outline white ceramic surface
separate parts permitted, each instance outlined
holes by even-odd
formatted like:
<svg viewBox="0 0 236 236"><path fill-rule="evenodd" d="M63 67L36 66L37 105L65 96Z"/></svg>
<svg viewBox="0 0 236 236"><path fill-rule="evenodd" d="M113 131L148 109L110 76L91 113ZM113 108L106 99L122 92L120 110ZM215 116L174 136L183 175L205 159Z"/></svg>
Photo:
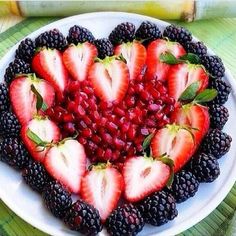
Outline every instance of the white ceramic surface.
<svg viewBox="0 0 236 236"><path fill-rule="evenodd" d="M232 93L226 105L229 109L230 115L229 120L224 130L232 136L233 140L230 152L219 160L221 170L221 174L217 180L210 184L201 184L199 190L194 197L181 204L177 205L179 214L176 219L160 227L145 226L144 230L139 235L148 235L169 236L177 234L187 229L200 221L216 208L225 197L233 185L236 179L236 134L235 130L236 104L234 93ZM51 235L62 236L76 235L77 234L69 230L58 220L49 213L45 208L39 195L31 190L23 181L19 173L6 165L0 162L0 198L19 216L32 225L45 232ZM144 20L149 20L155 22L162 30L168 23L141 15L115 12L103 12L97 13L85 14L71 17L60 20L43 27L28 36L34 38L39 34L47 30L54 28L58 28L66 35L70 27L76 24L82 25L92 31L96 38L107 37L109 33L117 24L125 21L129 21L133 23L137 26ZM5 69L14 56L17 44L4 56L0 62L0 77L2 80ZM236 84L230 72L226 70L226 79L231 83L234 92L236 90ZM101 235L106 234L102 231Z"/></svg>

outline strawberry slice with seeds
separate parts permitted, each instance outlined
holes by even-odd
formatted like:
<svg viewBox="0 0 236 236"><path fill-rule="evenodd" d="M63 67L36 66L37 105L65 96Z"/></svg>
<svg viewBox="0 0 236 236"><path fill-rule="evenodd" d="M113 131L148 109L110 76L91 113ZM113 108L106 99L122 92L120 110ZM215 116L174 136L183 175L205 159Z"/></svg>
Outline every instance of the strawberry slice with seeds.
<svg viewBox="0 0 236 236"><path fill-rule="evenodd" d="M105 101L121 101L125 95L127 91L129 83L129 71L127 65L123 62L119 60L118 59L117 61L115 57L107 57L103 60L99 60L99 62L94 63L90 69L89 74L89 78L92 83L95 92L100 98L101 99Z"/></svg>
<svg viewBox="0 0 236 236"><path fill-rule="evenodd" d="M63 56L63 61L65 66L74 80L77 80L82 81L86 79L88 75L88 72L90 67L94 62L94 60L98 53L96 47L92 44L88 42L84 42L86 43L76 45L72 44L64 51Z"/></svg>
<svg viewBox="0 0 236 236"><path fill-rule="evenodd" d="M88 171L85 175L82 180L81 193L81 197L88 203L94 206L99 211L102 221L105 222L105 221L112 211L112 210L116 208L122 192L123 190L123 178L119 171L115 168L108 164L101 164L93 167L92 166L92 170Z"/></svg>
<svg viewBox="0 0 236 236"><path fill-rule="evenodd" d="M115 55L122 55L126 61L127 65L129 69L130 76L130 80L132 80L138 77L141 73L143 69L146 62L146 57L147 55L145 47L139 42L127 42L129 43L124 43L117 46L114 51Z"/></svg>
<svg viewBox="0 0 236 236"><path fill-rule="evenodd" d="M167 77L168 72L171 67L172 66L168 64L160 61L160 58L161 54L169 53L173 54L176 58L178 58L186 54L186 53L185 49L179 44L180 43L167 41L163 39L158 39L149 44L147 51L147 71L146 76L151 79L156 78L159 80L165 81Z"/></svg>

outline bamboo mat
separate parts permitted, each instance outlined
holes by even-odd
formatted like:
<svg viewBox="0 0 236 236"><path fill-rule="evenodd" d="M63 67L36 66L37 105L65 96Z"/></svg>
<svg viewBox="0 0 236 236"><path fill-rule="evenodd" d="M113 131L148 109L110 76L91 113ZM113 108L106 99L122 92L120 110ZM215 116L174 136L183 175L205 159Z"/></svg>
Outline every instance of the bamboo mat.
<svg viewBox="0 0 236 236"><path fill-rule="evenodd" d="M226 66L230 69L236 79L236 23L236 19L220 19L222 20L200 21L189 24L185 23L180 23L187 28L197 37L202 40L222 58ZM236 218L235 214L236 206L236 183L231 191L224 200L209 216L193 227L178 236L229 236L236 235L236 228L235 230ZM46 235L25 222L17 216L0 200L0 236L44 236ZM40 27L57 19L55 18L36 18L24 20L15 26L0 34L0 58L16 43L24 37Z"/></svg>

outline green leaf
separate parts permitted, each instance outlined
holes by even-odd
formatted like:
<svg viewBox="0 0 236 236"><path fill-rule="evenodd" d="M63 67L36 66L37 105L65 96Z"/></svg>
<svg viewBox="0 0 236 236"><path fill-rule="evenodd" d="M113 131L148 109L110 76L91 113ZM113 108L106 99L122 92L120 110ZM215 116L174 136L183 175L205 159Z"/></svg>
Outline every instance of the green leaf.
<svg viewBox="0 0 236 236"><path fill-rule="evenodd" d="M177 64L181 62L171 53L167 52L160 55L160 61L168 64Z"/></svg>
<svg viewBox="0 0 236 236"><path fill-rule="evenodd" d="M200 58L195 54L192 53L188 53L184 55L179 58L180 59L186 61L188 61L192 64L200 64Z"/></svg>
<svg viewBox="0 0 236 236"><path fill-rule="evenodd" d="M36 89L34 85L32 83L31 87L31 91L35 94L37 100L36 104L36 108L38 112L41 108L44 112L47 108L47 105L45 104L41 95Z"/></svg>
<svg viewBox="0 0 236 236"><path fill-rule="evenodd" d="M199 82L197 82L199 81L195 82L188 86L181 95L179 99L180 100L184 101L189 100L195 99L194 98L199 88Z"/></svg>
<svg viewBox="0 0 236 236"><path fill-rule="evenodd" d="M200 93L195 97L194 102L197 103L203 103L211 101L217 96L217 90L215 89L206 89Z"/></svg>
<svg viewBox="0 0 236 236"><path fill-rule="evenodd" d="M153 138L154 134L155 133L152 133L148 135L144 140L142 145L144 152L150 145L151 139Z"/></svg>
<svg viewBox="0 0 236 236"><path fill-rule="evenodd" d="M172 185L174 178L174 161L171 159L167 157L162 157L160 160L165 164L169 166L171 171L170 177L169 178L167 182L167 187L170 187Z"/></svg>
<svg viewBox="0 0 236 236"><path fill-rule="evenodd" d="M42 143L45 143L39 136L29 129L27 129L27 135L31 141L33 141L36 145L41 146Z"/></svg>

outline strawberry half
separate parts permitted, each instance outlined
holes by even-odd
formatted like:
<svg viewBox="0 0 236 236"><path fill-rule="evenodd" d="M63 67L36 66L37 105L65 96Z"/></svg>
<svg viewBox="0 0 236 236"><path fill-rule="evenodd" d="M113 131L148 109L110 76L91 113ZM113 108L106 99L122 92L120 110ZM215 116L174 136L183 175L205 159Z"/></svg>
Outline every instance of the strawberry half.
<svg viewBox="0 0 236 236"><path fill-rule="evenodd" d="M64 51L63 56L63 61L65 66L72 77L75 80L83 81L87 78L89 69L90 67L94 62L94 60L97 55L97 51L96 47L92 44L88 42L84 42L86 43L76 45L72 44Z"/></svg>
<svg viewBox="0 0 236 236"><path fill-rule="evenodd" d="M53 105L55 98L55 93L53 88L47 81L40 79L36 78L34 74L31 74L19 77L18 77L12 81L9 91L10 98L13 110L22 125L27 124L33 117L37 112L36 105L37 99L36 95L32 92L31 88L32 84L38 92L42 97L44 102L47 106L47 107L51 107Z"/></svg>
<svg viewBox="0 0 236 236"><path fill-rule="evenodd" d="M161 190L167 183L171 174L171 170L169 166L165 164L160 160L149 157L138 156L136 157L129 158L124 162L123 173L125 188L124 195L127 200L131 202L136 202L144 198L154 192Z"/></svg>
<svg viewBox="0 0 236 236"><path fill-rule="evenodd" d="M84 175L86 168L86 155L83 147L77 140L67 139L62 141L50 148L46 155L44 164L46 169L52 177L59 181L63 185L68 188L68 190L74 193L78 194L80 190L82 176Z"/></svg>
<svg viewBox="0 0 236 236"><path fill-rule="evenodd" d="M121 55L125 58L128 68L129 68L130 78L132 80L136 78L139 76L143 69L146 62L146 59L147 55L145 47L139 42L127 42L129 43L124 43L117 46L114 51L115 55Z"/></svg>
<svg viewBox="0 0 236 236"><path fill-rule="evenodd" d="M156 157L160 156L164 154L165 154L174 161L174 171L176 172L182 168L188 161L191 157L194 151L195 145L194 139L193 136L190 131L187 130L176 125L167 125L166 127L159 130L157 132L153 138L151 142L151 147L152 155Z"/></svg>
<svg viewBox="0 0 236 236"><path fill-rule="evenodd" d="M103 60L99 60L99 62L94 63L90 69L89 74L89 78L92 83L95 92L100 98L101 99L105 101L121 101L125 95L128 88L129 82L129 71L127 65L123 62L119 60L118 59L117 61L115 57L107 57Z"/></svg>
<svg viewBox="0 0 236 236"><path fill-rule="evenodd" d="M36 161L43 162L46 154L48 150L48 148L44 148L37 145L35 141L33 141L33 137L29 138L29 130L35 134L42 140L45 142L57 142L60 140L60 136L61 136L59 127L52 121L45 117L37 116L36 117L32 119L29 123L23 126L21 130L21 137L28 150L32 156Z"/></svg>
<svg viewBox="0 0 236 236"><path fill-rule="evenodd" d="M208 79L209 81L208 75L205 69L200 65L191 64L187 64L183 63L183 64L172 65L170 69L169 70L167 77L168 85L168 92L171 97L175 98L177 102L181 95L185 90L186 88L195 82L198 82L198 88L197 92L200 92L204 90L208 85Z"/></svg>
<svg viewBox="0 0 236 236"><path fill-rule="evenodd" d="M97 166L93 166L91 170L86 173L82 180L81 193L81 197L88 203L94 206L98 210L102 220L104 222L110 214L112 210L116 208L122 192L123 190L123 178L119 171L113 167L109 163L108 165L104 164L101 164Z"/></svg>
<svg viewBox="0 0 236 236"><path fill-rule="evenodd" d="M147 78L151 79L156 78L159 80L165 81L167 77L168 72L171 67L171 65L165 63L160 61L160 55L169 52L167 53L171 53L177 58L178 58L186 54L186 53L185 49L179 44L180 43L167 41L163 39L158 39L149 44L147 51L147 72L146 74Z"/></svg>

